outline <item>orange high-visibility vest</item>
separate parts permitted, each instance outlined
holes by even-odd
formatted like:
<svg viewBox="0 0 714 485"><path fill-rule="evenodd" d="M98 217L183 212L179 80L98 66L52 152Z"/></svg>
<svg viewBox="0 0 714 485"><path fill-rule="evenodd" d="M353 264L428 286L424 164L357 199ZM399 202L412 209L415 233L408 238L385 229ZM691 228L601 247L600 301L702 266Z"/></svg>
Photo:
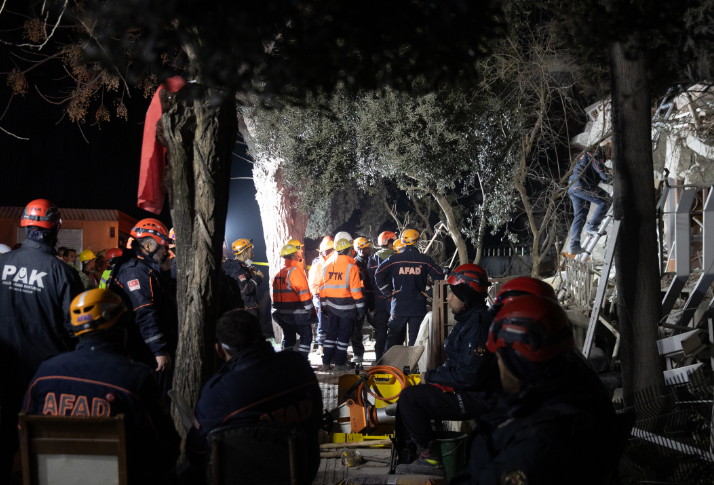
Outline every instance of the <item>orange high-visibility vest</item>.
<svg viewBox="0 0 714 485"><path fill-rule="evenodd" d="M278 274L273 278L272 290L273 312L283 315L302 315L306 316L312 313L314 309L308 284L302 266L299 262L288 259L283 259L283 266Z"/></svg>
<svg viewBox="0 0 714 485"><path fill-rule="evenodd" d="M337 315L348 317L353 316L358 313L357 309L362 310L365 305L362 293L362 285L358 268L354 259L348 256L335 253L325 262L322 272L322 278L320 286L320 296L321 306L323 310L327 309Z"/></svg>

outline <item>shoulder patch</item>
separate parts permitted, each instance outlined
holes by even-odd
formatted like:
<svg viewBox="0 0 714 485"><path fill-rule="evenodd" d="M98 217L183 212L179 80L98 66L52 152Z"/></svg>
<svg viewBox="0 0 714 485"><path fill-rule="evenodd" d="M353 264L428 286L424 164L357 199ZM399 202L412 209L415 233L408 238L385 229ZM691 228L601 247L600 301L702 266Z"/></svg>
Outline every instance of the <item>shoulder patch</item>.
<svg viewBox="0 0 714 485"><path fill-rule="evenodd" d="M515 471L510 471L504 473L501 479L501 485L528 485L529 481L526 475L523 471L517 470Z"/></svg>
<svg viewBox="0 0 714 485"><path fill-rule="evenodd" d="M483 347L479 345L474 349L474 353L478 356L480 357L482 356L486 353L486 349Z"/></svg>
<svg viewBox="0 0 714 485"><path fill-rule="evenodd" d="M127 282L128 289L131 291L139 290L140 288L140 284L138 279L134 279Z"/></svg>
<svg viewBox="0 0 714 485"><path fill-rule="evenodd" d="M242 281L246 281L246 279L245 275L241 274L240 276L239 274L239 280Z"/></svg>

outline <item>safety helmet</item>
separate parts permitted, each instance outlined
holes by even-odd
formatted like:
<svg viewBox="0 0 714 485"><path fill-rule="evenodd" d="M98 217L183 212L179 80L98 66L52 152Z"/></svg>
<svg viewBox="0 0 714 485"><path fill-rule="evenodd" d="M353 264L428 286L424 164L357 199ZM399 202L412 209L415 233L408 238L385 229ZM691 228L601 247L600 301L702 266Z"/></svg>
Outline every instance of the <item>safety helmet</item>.
<svg viewBox="0 0 714 485"><path fill-rule="evenodd" d="M232 248L234 255L238 255L247 249L253 246L253 239L239 239L232 244Z"/></svg>
<svg viewBox="0 0 714 485"><path fill-rule="evenodd" d="M34 226L46 229L59 229L62 223L60 210L52 203L45 199L37 199L28 204L23 211L21 219L21 227Z"/></svg>
<svg viewBox="0 0 714 485"><path fill-rule="evenodd" d="M334 239L335 242L339 241L340 239L344 239L348 240L351 245L353 241L353 240L352 236L348 233L344 231L342 231L337 233Z"/></svg>
<svg viewBox="0 0 714 485"><path fill-rule="evenodd" d="M414 229L407 229L402 232L401 236L401 240L407 245L412 245L418 240L420 235L418 231Z"/></svg>
<svg viewBox="0 0 714 485"><path fill-rule="evenodd" d="M8 245L4 244L0 244L0 254L3 254L11 251L11 249Z"/></svg>
<svg viewBox="0 0 714 485"><path fill-rule="evenodd" d="M136 226L131 229L131 236L138 239L146 237L151 237L160 245L165 246L169 246L169 235L168 230L164 224L157 220L152 218L147 218L138 222Z"/></svg>
<svg viewBox="0 0 714 485"><path fill-rule="evenodd" d="M123 255L123 251L121 249L117 248L114 248L107 250L105 257L106 261L111 263L114 258L119 257Z"/></svg>
<svg viewBox="0 0 714 485"><path fill-rule="evenodd" d="M96 256L91 249L85 249L80 253L79 257L79 261L82 262L89 261L97 258L96 257Z"/></svg>
<svg viewBox="0 0 714 485"><path fill-rule="evenodd" d="M298 249L295 245L291 244L286 244L286 245L282 247L280 255L282 256L280 257L286 257L297 252L299 250Z"/></svg>
<svg viewBox="0 0 714 485"><path fill-rule="evenodd" d="M363 237L358 237L358 238L354 240L354 249L357 250L366 248L371 246L370 242L367 238Z"/></svg>
<svg viewBox="0 0 714 485"><path fill-rule="evenodd" d="M466 285L478 293L483 293L487 292L490 285L486 270L475 264L469 264L471 263L458 266L455 270L451 272L447 280L448 284L453 286L462 285Z"/></svg>
<svg viewBox="0 0 714 485"><path fill-rule="evenodd" d="M287 245L291 245L295 246L296 250L298 250L299 251L302 247L302 243L296 239L295 238L291 238L286 244Z"/></svg>
<svg viewBox="0 0 714 485"><path fill-rule="evenodd" d="M336 241L334 245L334 250L338 252L340 252L346 249L351 247L352 245L351 241L348 240L344 238L341 238Z"/></svg>
<svg viewBox="0 0 714 485"><path fill-rule="evenodd" d="M564 354L569 350L575 347L572 328L566 314L557 302L551 299L532 295L523 295L506 300L496 314L490 328L487 343L487 349L494 354L499 348L509 348L531 361L541 363L549 361Z"/></svg>
<svg viewBox="0 0 714 485"><path fill-rule="evenodd" d="M397 237L395 233L390 231L385 231L379 234L377 244L380 246L386 246L390 241L394 241L398 238Z"/></svg>
<svg viewBox="0 0 714 485"><path fill-rule="evenodd" d="M174 248L176 247L176 238L174 228L171 228L169 232L169 237L170 241L169 248L173 249Z"/></svg>
<svg viewBox="0 0 714 485"><path fill-rule="evenodd" d="M334 243L333 239L329 236L325 236L322 240L319 247L319 252L324 252L331 249L334 249Z"/></svg>
<svg viewBox="0 0 714 485"><path fill-rule="evenodd" d="M77 336L98 330L108 329L117 323L122 314L128 311L121 298L115 293L106 289L99 288L86 291L76 296L70 306L70 311L74 336Z"/></svg>
<svg viewBox="0 0 714 485"><path fill-rule="evenodd" d="M396 239L393 244L393 248L396 253L400 253L405 247L405 243L400 239Z"/></svg>
<svg viewBox="0 0 714 485"><path fill-rule="evenodd" d="M545 282L535 278L523 276L509 280L501 288L495 299L496 304L504 302L506 299L529 294L551 299L558 301L555 292L552 286Z"/></svg>

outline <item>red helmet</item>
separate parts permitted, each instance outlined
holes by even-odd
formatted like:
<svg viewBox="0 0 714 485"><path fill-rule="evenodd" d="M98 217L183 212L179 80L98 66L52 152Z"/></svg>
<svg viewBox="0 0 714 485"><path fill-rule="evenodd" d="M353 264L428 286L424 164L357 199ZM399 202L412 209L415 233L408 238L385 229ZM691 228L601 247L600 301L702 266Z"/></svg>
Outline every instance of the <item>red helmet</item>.
<svg viewBox="0 0 714 485"><path fill-rule="evenodd" d="M495 300L496 304L504 302L506 299L514 297L528 294L552 299L557 301L557 297L552 286L545 282L535 278L523 276L512 279L505 283L500 290Z"/></svg>
<svg viewBox="0 0 714 485"><path fill-rule="evenodd" d="M551 299L530 295L524 295L518 297L508 298L495 315L489 331L487 347L490 352L494 353L501 348L510 348L531 361L541 363L549 361L564 354L575 346L572 329L566 314L557 302Z"/></svg>
<svg viewBox="0 0 714 485"><path fill-rule="evenodd" d="M59 209L52 203L45 199L38 199L29 203L23 211L21 219L21 227L34 226L46 229L59 229L62 223Z"/></svg>
<svg viewBox="0 0 714 485"><path fill-rule="evenodd" d="M164 224L155 219L149 218L148 219L144 219L138 222L136 226L131 229L131 236L137 239L147 237L151 237L159 244L165 246L169 246L170 241L169 236L169 232Z"/></svg>
<svg viewBox="0 0 714 485"><path fill-rule="evenodd" d="M379 233L377 244L380 246L385 246L391 241L393 241L397 239L397 237L395 233L390 231L385 231L380 234Z"/></svg>
<svg viewBox="0 0 714 485"><path fill-rule="evenodd" d="M123 251L121 249L117 248L114 248L107 250L105 257L105 258L107 262L111 262L115 257L119 257L123 255Z"/></svg>
<svg viewBox="0 0 714 485"><path fill-rule="evenodd" d="M479 266L474 264L465 264L457 267L449 276L447 280L448 284L453 286L460 285L467 285L478 293L486 293L491 284L488 280L488 276L486 270Z"/></svg>

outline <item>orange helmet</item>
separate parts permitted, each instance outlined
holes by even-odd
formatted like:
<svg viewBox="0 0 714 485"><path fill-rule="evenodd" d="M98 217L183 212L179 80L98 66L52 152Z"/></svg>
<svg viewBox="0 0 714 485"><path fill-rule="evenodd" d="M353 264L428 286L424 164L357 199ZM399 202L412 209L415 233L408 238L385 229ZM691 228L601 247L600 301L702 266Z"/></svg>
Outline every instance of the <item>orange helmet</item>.
<svg viewBox="0 0 714 485"><path fill-rule="evenodd" d="M136 226L131 229L131 236L138 239L146 237L151 237L160 245L165 246L169 246L170 241L169 236L169 232L164 224L155 219L147 218L138 222Z"/></svg>
<svg viewBox="0 0 714 485"><path fill-rule="evenodd" d="M331 249L334 249L334 243L333 239L329 236L325 236L322 240L319 247L319 252L324 252Z"/></svg>
<svg viewBox="0 0 714 485"><path fill-rule="evenodd" d="M169 237L170 241L169 248L173 249L174 248L176 247L176 238L174 228L171 228L169 232Z"/></svg>
<svg viewBox="0 0 714 485"><path fill-rule="evenodd" d="M354 249L357 250L366 248L371 246L370 242L367 238L363 237L358 237L358 238L354 240Z"/></svg>
<svg viewBox="0 0 714 485"><path fill-rule="evenodd" d="M398 238L397 237L395 233L390 231L385 231L381 233L380 233L378 237L377 244L380 246L386 246L390 241L394 241Z"/></svg>
<svg viewBox="0 0 714 485"><path fill-rule="evenodd" d="M407 245L412 245L418 240L420 235L418 231L414 229L407 229L402 232L401 236L401 240Z"/></svg>
<svg viewBox="0 0 714 485"><path fill-rule="evenodd" d="M396 253L398 253L402 251L405 247L405 246L404 242L400 239L398 239L394 241L393 248Z"/></svg>
<svg viewBox="0 0 714 485"><path fill-rule="evenodd" d="M247 249L253 246L253 239L239 239L232 244L232 248L234 255L238 255Z"/></svg>
<svg viewBox="0 0 714 485"><path fill-rule="evenodd" d="M46 229L59 229L62 223L60 210L52 203L45 199L37 199L28 204L23 211L21 219L21 227L34 226Z"/></svg>
<svg viewBox="0 0 714 485"><path fill-rule="evenodd" d="M120 296L112 291L100 288L96 288L84 292L75 297L70 306L73 334L77 336L94 331L107 329L116 324L122 314L128 311Z"/></svg>

